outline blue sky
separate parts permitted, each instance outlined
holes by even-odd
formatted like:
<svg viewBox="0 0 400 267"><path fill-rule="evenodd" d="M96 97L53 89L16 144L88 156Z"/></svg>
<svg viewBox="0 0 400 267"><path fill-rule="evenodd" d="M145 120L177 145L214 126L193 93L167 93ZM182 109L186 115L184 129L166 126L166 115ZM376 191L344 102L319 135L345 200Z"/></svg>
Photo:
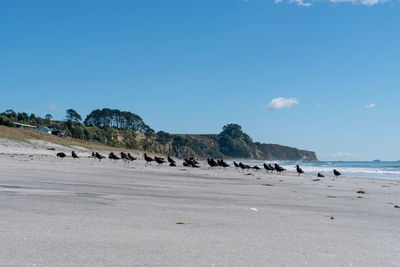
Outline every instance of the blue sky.
<svg viewBox="0 0 400 267"><path fill-rule="evenodd" d="M0 110L13 109L43 116L49 112L57 119L65 119L65 109L73 108L84 117L93 109L107 107L131 111L140 115L152 128L173 133L218 133L226 123L239 123L254 141L282 144L315 151L320 159L347 160L400 160L400 104L400 1L365 0L343 1L204 0L200 1L88 1L34 1L0 0Z"/></svg>

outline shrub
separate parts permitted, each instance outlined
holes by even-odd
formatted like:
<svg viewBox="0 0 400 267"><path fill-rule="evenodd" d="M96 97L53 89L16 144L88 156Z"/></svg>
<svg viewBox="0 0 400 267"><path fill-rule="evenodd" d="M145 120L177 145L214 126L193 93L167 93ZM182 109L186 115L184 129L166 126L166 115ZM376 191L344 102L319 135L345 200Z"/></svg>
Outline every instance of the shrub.
<svg viewBox="0 0 400 267"><path fill-rule="evenodd" d="M3 115L0 115L0 125L3 125L9 127L13 127L15 126L11 119L10 120L7 116Z"/></svg>

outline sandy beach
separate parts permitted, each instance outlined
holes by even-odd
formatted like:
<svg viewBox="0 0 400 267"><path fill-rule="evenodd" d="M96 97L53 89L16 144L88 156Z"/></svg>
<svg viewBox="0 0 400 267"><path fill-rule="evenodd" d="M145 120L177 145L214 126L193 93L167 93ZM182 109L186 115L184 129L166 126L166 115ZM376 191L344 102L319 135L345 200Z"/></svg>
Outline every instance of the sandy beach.
<svg viewBox="0 0 400 267"><path fill-rule="evenodd" d="M233 168L210 170L203 161L200 169L186 168L179 162L177 167L151 165L147 166L142 158L132 163L116 162L105 159L100 162L88 157L91 152L82 147L69 148L58 146L55 151L48 150L52 143L19 142L1 139L0 146L0 266L400 266L400 207L400 181L340 177L336 179L332 176L318 179L314 176L306 175L298 176L294 173L268 174L263 171L242 172ZM63 151L69 153L73 148L82 158L75 160L70 157L62 159L55 157L56 152ZM362 189L366 194L356 193Z"/></svg>

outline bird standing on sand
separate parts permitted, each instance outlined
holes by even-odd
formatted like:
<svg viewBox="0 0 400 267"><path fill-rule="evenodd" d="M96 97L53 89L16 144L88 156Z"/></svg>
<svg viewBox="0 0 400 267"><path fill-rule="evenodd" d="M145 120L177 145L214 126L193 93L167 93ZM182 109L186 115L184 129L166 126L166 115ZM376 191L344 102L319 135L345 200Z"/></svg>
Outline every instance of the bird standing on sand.
<svg viewBox="0 0 400 267"><path fill-rule="evenodd" d="M318 172L317 177L325 177L323 174L319 173Z"/></svg>
<svg viewBox="0 0 400 267"><path fill-rule="evenodd" d="M120 155L121 155L121 159L126 160L124 161L129 161L130 160L128 156L125 152L121 152Z"/></svg>
<svg viewBox="0 0 400 267"><path fill-rule="evenodd" d="M137 159L136 157L133 157L129 152L128 155L127 155L129 159L129 160L133 161Z"/></svg>
<svg viewBox="0 0 400 267"><path fill-rule="evenodd" d="M334 168L333 172L336 177L340 176L342 174L340 172L335 169Z"/></svg>
<svg viewBox="0 0 400 267"><path fill-rule="evenodd" d="M275 170L279 173L284 172L282 171L286 171L287 170L279 165L280 164L275 163Z"/></svg>
<svg viewBox="0 0 400 267"><path fill-rule="evenodd" d="M175 160L173 159L168 155L167 158L168 161L171 165L172 163L176 164Z"/></svg>
<svg viewBox="0 0 400 267"><path fill-rule="evenodd" d="M117 156L112 152L110 152L109 155L109 159L113 160L117 160L121 159L121 158Z"/></svg>
<svg viewBox="0 0 400 267"><path fill-rule="evenodd" d="M160 157L155 156L154 159L159 165L163 165L161 164L165 163L165 159Z"/></svg>
<svg viewBox="0 0 400 267"><path fill-rule="evenodd" d="M209 159L208 157L207 162L209 164L210 168L212 168L218 166L218 164L213 158Z"/></svg>
<svg viewBox="0 0 400 267"><path fill-rule="evenodd" d="M199 164L198 160L197 162L196 159L193 157L188 158L194 163L192 164Z"/></svg>
<svg viewBox="0 0 400 267"><path fill-rule="evenodd" d="M246 165L245 165L241 162L239 162L239 167L244 171L246 169Z"/></svg>
<svg viewBox="0 0 400 267"><path fill-rule="evenodd" d="M95 156L98 160L99 158L99 162L100 161L104 158L106 157L102 155L97 152L95 152Z"/></svg>
<svg viewBox="0 0 400 267"><path fill-rule="evenodd" d="M270 164L268 164L269 167L272 172L275 171L275 167Z"/></svg>
<svg viewBox="0 0 400 267"><path fill-rule="evenodd" d="M221 157L221 159L217 161L219 166L224 167L222 168L230 167L228 163L226 163Z"/></svg>
<svg viewBox="0 0 400 267"><path fill-rule="evenodd" d="M73 151L72 150L71 155L74 159L79 158L75 152Z"/></svg>
<svg viewBox="0 0 400 267"><path fill-rule="evenodd" d="M150 162L150 165L152 161L155 161L155 159L151 157L150 157L146 155L148 154L144 153L144 158L146 162L146 164L149 164Z"/></svg>
<svg viewBox="0 0 400 267"><path fill-rule="evenodd" d="M263 164L264 168L265 170L266 168L267 174L270 170L271 172L275 169L271 168L271 166L266 164L266 163Z"/></svg>
<svg viewBox="0 0 400 267"><path fill-rule="evenodd" d="M197 166L198 162L192 157L190 158L185 158L184 161L185 164L186 163L186 165L184 164L184 166L196 168L199 168L198 164Z"/></svg>
<svg viewBox="0 0 400 267"><path fill-rule="evenodd" d="M176 161L173 159L172 159L168 154L167 159L170 164L170 167L176 167Z"/></svg>
<svg viewBox="0 0 400 267"><path fill-rule="evenodd" d="M256 165L252 167L254 168L252 169L257 170L255 171L262 169Z"/></svg>
<svg viewBox="0 0 400 267"><path fill-rule="evenodd" d="M236 170L239 166L240 168L239 164L234 161L233 163L234 163L235 168Z"/></svg>
<svg viewBox="0 0 400 267"><path fill-rule="evenodd" d="M66 157L66 154L62 152L60 152L56 154L58 158L59 157L62 158Z"/></svg>
<svg viewBox="0 0 400 267"><path fill-rule="evenodd" d="M299 165L296 165L296 170L299 176L301 176L299 175L305 172L303 171L302 168L301 169Z"/></svg>

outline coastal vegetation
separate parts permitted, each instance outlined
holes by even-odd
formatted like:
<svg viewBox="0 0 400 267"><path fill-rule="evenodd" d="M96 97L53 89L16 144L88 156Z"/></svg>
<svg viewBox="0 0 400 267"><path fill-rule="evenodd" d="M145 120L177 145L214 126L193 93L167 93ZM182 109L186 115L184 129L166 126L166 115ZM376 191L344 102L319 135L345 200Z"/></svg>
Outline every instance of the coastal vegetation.
<svg viewBox="0 0 400 267"><path fill-rule="evenodd" d="M18 113L12 110L7 110L0 114L0 124L12 128L16 123L20 123L35 126L45 126L57 133L64 132L65 136L86 141L94 141L109 146L167 154L181 158L192 156L202 158L212 157L217 158L236 158L266 160L293 160L316 161L317 157L314 152L275 144L267 144L253 141L249 135L243 132L241 126L236 124L228 124L224 126L219 134L173 134L162 131L156 132L138 115L127 111L122 111L115 109L104 108L94 110L87 116L83 122L80 114L72 109L67 109L65 120L61 121L52 120L51 114L46 114L45 119L33 114L29 115L24 112Z"/></svg>

